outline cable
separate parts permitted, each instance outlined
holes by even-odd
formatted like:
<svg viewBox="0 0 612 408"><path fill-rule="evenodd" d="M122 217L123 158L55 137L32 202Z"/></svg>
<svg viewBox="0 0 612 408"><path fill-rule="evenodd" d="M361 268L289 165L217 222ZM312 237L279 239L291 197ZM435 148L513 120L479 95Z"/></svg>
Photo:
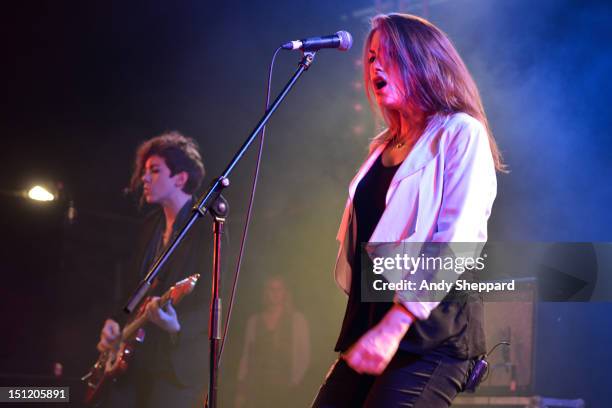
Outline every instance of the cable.
<svg viewBox="0 0 612 408"><path fill-rule="evenodd" d="M510 342L506 341L501 341L494 345L488 353L486 353L484 357L484 358L486 362L486 359L495 349L501 345L511 346ZM481 382L485 382L488 378L490 373L495 367L492 367L491 370L487 369L485 374L481 381Z"/></svg>
<svg viewBox="0 0 612 408"><path fill-rule="evenodd" d="M510 342L505 341L501 341L494 346L492 348L489 352L484 355L487 357L499 346L502 345L510 346L511 345Z"/></svg>
<svg viewBox="0 0 612 408"><path fill-rule="evenodd" d="M265 137L266 125L261 130L259 149L254 174L250 198L241 241L240 248L235 271L226 319L218 357L218 368L220 365L223 352L228 331L236 293L240 270L244 253L246 240L248 233L248 229L251 217L258 178ZM271 86L274 63L278 52L283 48L279 47L274 53L269 67L265 107L266 112L268 109L270 100Z"/></svg>

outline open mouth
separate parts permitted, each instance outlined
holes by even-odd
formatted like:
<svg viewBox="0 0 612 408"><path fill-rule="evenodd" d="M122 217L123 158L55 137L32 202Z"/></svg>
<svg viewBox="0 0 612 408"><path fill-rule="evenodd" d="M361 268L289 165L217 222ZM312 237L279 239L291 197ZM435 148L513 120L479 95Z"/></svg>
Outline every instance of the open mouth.
<svg viewBox="0 0 612 408"><path fill-rule="evenodd" d="M376 78L374 81L374 85L377 90L379 90L383 88L387 85L387 83L384 79L380 78Z"/></svg>

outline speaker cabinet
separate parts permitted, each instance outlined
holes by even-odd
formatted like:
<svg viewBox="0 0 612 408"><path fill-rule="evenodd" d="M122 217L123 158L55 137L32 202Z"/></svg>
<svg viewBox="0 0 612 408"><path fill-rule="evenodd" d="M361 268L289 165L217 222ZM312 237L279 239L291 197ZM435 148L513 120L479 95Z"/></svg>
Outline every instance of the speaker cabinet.
<svg viewBox="0 0 612 408"><path fill-rule="evenodd" d="M537 282L535 278L515 279L515 292L504 291L485 298L484 311L485 332L487 345L489 350L498 343L506 340L510 345L499 345L488 358L489 368L488 375L479 388L478 394L494 395L526 395L533 391L534 378L535 344L535 330L537 295Z"/></svg>

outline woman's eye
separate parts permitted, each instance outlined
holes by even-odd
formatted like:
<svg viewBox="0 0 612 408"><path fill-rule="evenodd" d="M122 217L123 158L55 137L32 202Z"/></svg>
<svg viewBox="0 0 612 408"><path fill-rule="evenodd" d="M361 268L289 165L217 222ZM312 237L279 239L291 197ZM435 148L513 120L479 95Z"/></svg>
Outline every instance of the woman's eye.
<svg viewBox="0 0 612 408"><path fill-rule="evenodd" d="M375 57L373 56L372 56L368 59L369 63L373 63L375 61Z"/></svg>

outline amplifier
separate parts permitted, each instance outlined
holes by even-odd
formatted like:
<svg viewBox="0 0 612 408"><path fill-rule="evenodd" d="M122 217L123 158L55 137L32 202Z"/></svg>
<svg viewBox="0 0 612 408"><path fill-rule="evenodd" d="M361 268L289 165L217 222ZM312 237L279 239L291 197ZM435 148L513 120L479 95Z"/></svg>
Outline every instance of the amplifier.
<svg viewBox="0 0 612 408"><path fill-rule="evenodd" d="M584 400L580 399L570 400L564 399L546 398L538 396L524 397L496 396L473 396L461 395L453 401L452 407L488 408L585 408Z"/></svg>
<svg viewBox="0 0 612 408"><path fill-rule="evenodd" d="M537 282L535 278L515 279L515 290L511 292L505 291L497 293L490 297L485 296L484 311L484 327L487 345L489 349L496 344L502 341L510 342L510 346L501 345L488 357L489 367L489 373L478 389L478 395L528 395L532 393L534 384L535 338L536 333L535 328L537 297Z"/></svg>

